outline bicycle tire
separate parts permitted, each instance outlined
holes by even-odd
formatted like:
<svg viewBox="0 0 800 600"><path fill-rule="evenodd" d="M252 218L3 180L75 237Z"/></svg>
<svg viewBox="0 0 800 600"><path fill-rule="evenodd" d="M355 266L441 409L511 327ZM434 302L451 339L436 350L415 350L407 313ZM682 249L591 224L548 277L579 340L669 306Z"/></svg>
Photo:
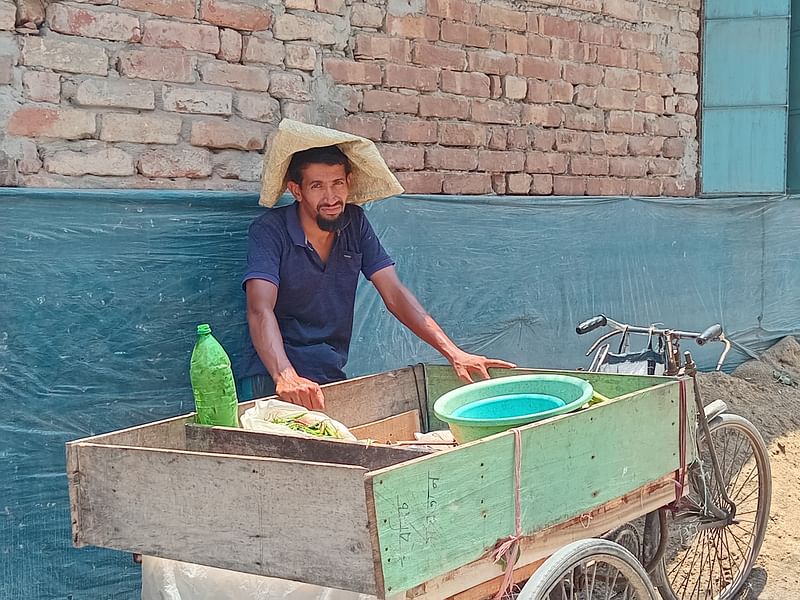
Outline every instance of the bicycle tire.
<svg viewBox="0 0 800 600"><path fill-rule="evenodd" d="M676 520L691 522L692 509L680 510L668 518L668 542L674 551L674 544L684 538L674 538L675 534L686 535L690 545L682 556L679 548L676 553L669 552L661 561L655 573L656 584L664 600L731 600L739 594L751 572L765 536L771 500L772 484L768 453L762 437L753 424L743 417L732 414L720 414L708 424L714 445L723 444L723 456L718 455L727 493L737 506L737 522L689 534L685 525L675 525ZM739 446L729 448L729 437L735 434L746 442L753 455L734 474ZM705 470L711 480L712 491L719 507L721 498L708 453L702 437L699 442ZM750 522L740 517L750 514L752 505L755 511L749 539L743 549L734 529L741 534L748 530L740 524ZM705 502L697 494L698 490L691 489L688 496L695 495L695 505ZM735 447L736 453L730 465L724 464ZM691 557L690 569L682 570L681 566ZM758 479L756 484L751 484L754 471ZM743 481L739 479L744 470L748 471ZM711 571L703 573L707 561ZM699 551L700 565L695 569ZM755 492L758 496L753 504L752 496ZM732 555L737 555L735 569ZM681 556L680 563L676 564L676 556ZM715 567L720 569L715 576Z"/></svg>
<svg viewBox="0 0 800 600"><path fill-rule="evenodd" d="M656 591L639 561L627 550L615 542L603 539L590 538L571 543L559 550L547 559L534 573L517 596L517 600L545 600L566 597L576 600L585 600L625 598L627 600L659 600ZM576 582L580 583L581 579L574 579L575 570L584 567L593 570L591 581L592 589L579 590L578 596L575 594ZM598 597L593 594L595 585L598 581L598 567L602 569L603 564L614 570L624 578L619 580L616 575L609 586L608 577L599 582ZM623 594L609 593L626 582ZM570 578L571 588L569 595L563 589L568 577ZM589 588L589 573L584 571L584 582ZM558 594L557 589L561 589L563 593ZM600 579L604 578L601 572Z"/></svg>

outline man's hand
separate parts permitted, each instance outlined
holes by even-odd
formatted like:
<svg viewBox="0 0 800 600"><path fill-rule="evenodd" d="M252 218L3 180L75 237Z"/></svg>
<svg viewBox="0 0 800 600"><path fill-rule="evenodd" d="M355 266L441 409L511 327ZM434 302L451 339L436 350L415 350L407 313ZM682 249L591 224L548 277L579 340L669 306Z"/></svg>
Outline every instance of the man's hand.
<svg viewBox="0 0 800 600"><path fill-rule="evenodd" d="M474 377L477 376L481 379L490 379L488 368L516 368L515 364L505 361L497 359L490 359L484 356L471 354L458 350L453 356L450 361L459 379L467 383L471 383L475 381Z"/></svg>
<svg viewBox="0 0 800 600"><path fill-rule="evenodd" d="M311 380L301 377L292 369L287 369L276 376L276 394L284 401L299 405L311 410L323 410L325 406L323 394L319 385Z"/></svg>

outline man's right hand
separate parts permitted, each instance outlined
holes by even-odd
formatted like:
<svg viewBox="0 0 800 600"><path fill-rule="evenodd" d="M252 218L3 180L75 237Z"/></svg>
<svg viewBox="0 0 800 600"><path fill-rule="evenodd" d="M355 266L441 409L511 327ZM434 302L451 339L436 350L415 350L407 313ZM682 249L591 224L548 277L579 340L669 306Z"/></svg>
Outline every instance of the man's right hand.
<svg viewBox="0 0 800 600"><path fill-rule="evenodd" d="M311 410L323 410L325 406L323 393L319 385L311 380L301 377L292 369L287 369L279 374L275 379L276 389L276 394L284 401L299 405Z"/></svg>

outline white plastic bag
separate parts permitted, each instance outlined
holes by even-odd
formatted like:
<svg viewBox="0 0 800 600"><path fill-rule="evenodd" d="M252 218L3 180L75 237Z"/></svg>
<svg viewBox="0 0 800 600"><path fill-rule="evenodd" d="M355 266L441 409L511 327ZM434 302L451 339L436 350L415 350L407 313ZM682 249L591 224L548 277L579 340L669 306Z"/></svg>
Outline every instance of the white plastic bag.
<svg viewBox="0 0 800 600"><path fill-rule="evenodd" d="M255 406L248 409L243 413L240 420L243 428L247 430L299 437L310 438L321 437L291 428L287 425L271 422L275 419L282 419L302 416L303 422L310 425L327 421L330 426L338 433L338 439L342 439L355 441L356 439L343 424L318 411L310 411L301 406L273 399L267 400L256 400Z"/></svg>

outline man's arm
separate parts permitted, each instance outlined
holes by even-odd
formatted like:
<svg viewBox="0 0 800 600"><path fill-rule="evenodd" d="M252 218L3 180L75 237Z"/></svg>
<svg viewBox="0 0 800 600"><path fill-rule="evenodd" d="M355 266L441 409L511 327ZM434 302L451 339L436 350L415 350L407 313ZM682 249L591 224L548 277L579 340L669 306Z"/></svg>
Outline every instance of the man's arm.
<svg viewBox="0 0 800 600"><path fill-rule="evenodd" d="M282 336L274 312L278 289L274 283L261 279L249 279L246 284L247 314L250 335L259 357L267 369L276 385L276 394L285 401L300 405L313 410L324 408L324 398L319 385L314 382L299 376L290 362L285 352Z"/></svg>
<svg viewBox="0 0 800 600"><path fill-rule="evenodd" d="M404 325L420 338L441 353L452 365L460 379L466 382L474 382L473 375L478 375L485 380L489 378L488 367L515 368L514 364L504 361L467 353L454 344L435 321L425 310L416 298L400 281L393 266L381 269L372 275L371 280L381 296L388 310Z"/></svg>

